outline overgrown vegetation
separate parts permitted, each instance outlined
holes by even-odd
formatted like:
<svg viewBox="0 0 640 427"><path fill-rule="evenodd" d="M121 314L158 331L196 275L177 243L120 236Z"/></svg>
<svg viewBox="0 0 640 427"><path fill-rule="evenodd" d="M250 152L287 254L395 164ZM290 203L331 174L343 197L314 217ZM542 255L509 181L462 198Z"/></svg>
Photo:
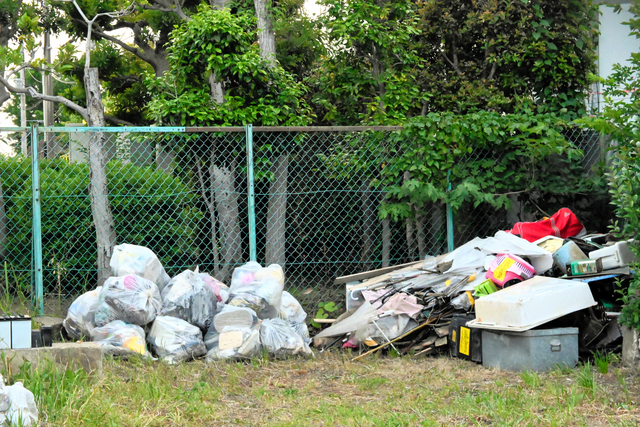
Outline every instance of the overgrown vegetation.
<svg viewBox="0 0 640 427"><path fill-rule="evenodd" d="M359 363L346 363L347 354L318 354L316 359L273 361L255 358L252 362L206 364L202 362L173 365L135 359L125 362L105 358L102 377L89 377L82 371L58 371L49 366L43 366L31 373L2 372L10 382L20 381L35 394L43 426L161 426L262 425L285 426L331 425L360 426L520 425L600 425L633 426L640 417L638 379L633 372L616 369L617 373L601 374L588 364L576 370L558 369L548 373L525 373L520 375L486 368L459 359L437 358L422 359L374 357Z"/></svg>
<svg viewBox="0 0 640 427"><path fill-rule="evenodd" d="M625 64L615 64L613 73L606 79L599 79L603 87L603 93L605 102L603 110L599 116L580 120L584 124L608 136L611 142L611 164L607 174L612 202L615 207L616 221L612 228L619 238L634 239L630 249L640 258L640 130L637 123L640 112L640 51L632 55ZM636 265L634 278L626 294L621 297L624 304L619 322L640 330L640 265ZM640 37L640 5L635 4L630 7L636 18L629 22L631 36Z"/></svg>
<svg viewBox="0 0 640 427"><path fill-rule="evenodd" d="M202 213L193 207L198 197L178 179L152 167L144 167L113 161L108 166L109 186L119 242L138 244L152 244L158 253L168 265L179 267L187 260L194 257L198 246L195 239ZM43 243L44 282L51 287L44 292L51 293L58 292L58 286L74 294L95 286L96 244L88 192L89 168L87 164L69 163L63 159L41 161L42 227ZM4 199L6 204L8 237L6 251L10 270L27 273L31 268L32 201L30 159L19 158L0 158L0 168L3 174ZM162 223L163 227L151 227L147 225Z"/></svg>

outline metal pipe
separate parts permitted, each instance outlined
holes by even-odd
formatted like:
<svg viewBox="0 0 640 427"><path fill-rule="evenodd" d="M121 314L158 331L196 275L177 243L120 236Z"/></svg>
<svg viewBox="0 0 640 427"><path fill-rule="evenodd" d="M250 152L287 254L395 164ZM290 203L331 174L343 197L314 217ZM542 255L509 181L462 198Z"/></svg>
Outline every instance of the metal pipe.
<svg viewBox="0 0 640 427"><path fill-rule="evenodd" d="M38 139L37 128L31 125L32 151L32 201L33 207L32 212L33 260L35 277L34 275L36 301L33 301L33 287L32 290L32 304L35 305L37 313L43 315L43 268L41 208L40 177L38 153Z"/></svg>
<svg viewBox="0 0 640 427"><path fill-rule="evenodd" d="M248 206L248 215L249 253L250 261L257 261L256 234L255 201L255 187L254 174L253 151L253 128L251 124L246 126L246 142L247 164Z"/></svg>

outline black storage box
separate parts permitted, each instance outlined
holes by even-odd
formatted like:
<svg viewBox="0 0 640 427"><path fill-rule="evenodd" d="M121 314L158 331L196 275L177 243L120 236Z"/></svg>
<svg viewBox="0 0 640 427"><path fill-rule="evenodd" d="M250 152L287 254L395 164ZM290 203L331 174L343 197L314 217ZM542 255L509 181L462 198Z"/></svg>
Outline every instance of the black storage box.
<svg viewBox="0 0 640 427"><path fill-rule="evenodd" d="M465 326L468 321L476 319L474 316L464 316L458 315L453 317L449 329L449 346L452 357L460 358L473 361L477 363L482 363L482 330L475 328L469 328Z"/></svg>

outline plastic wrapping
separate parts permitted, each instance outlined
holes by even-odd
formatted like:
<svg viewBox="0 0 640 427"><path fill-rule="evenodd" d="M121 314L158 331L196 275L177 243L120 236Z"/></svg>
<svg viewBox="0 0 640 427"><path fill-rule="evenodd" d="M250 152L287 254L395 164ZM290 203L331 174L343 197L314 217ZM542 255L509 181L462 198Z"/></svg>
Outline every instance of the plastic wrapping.
<svg viewBox="0 0 640 427"><path fill-rule="evenodd" d="M115 320L102 327L95 328L91 334L92 340L100 344L104 353L114 355L124 355L139 354L143 356L149 356L146 346L145 335L144 330L139 326L123 322L119 320Z"/></svg>
<svg viewBox="0 0 640 427"><path fill-rule="evenodd" d="M309 346L303 338L283 319L268 319L261 322L260 329L260 336L263 347L267 350L269 354L278 357L285 357L293 355L299 355L312 356L313 354Z"/></svg>
<svg viewBox="0 0 640 427"><path fill-rule="evenodd" d="M134 274L154 282L161 292L170 279L164 269L155 253L146 247L128 244L115 245L110 262L113 276L119 277L130 274Z"/></svg>
<svg viewBox="0 0 640 427"><path fill-rule="evenodd" d="M470 311L475 304L475 300L470 291L466 291L451 300L451 306L458 310Z"/></svg>
<svg viewBox="0 0 640 427"><path fill-rule="evenodd" d="M106 280L100 294L99 304L95 317L95 326L103 326L114 320L121 320L125 322L142 326L152 322L160 311L162 305L160 293L157 286L152 282L134 274L130 274L122 277L112 277Z"/></svg>
<svg viewBox="0 0 640 427"><path fill-rule="evenodd" d="M148 335L148 341L155 353L164 361L170 363L177 363L190 360L206 354L206 350L201 331L198 327L191 325L184 320L168 316L158 316L155 320L151 329Z"/></svg>
<svg viewBox="0 0 640 427"><path fill-rule="evenodd" d="M38 410L36 406L33 393L25 388L21 382L16 382L13 386L6 387L10 403L9 408L5 415L10 425L26 427L36 426L38 423Z"/></svg>
<svg viewBox="0 0 640 427"><path fill-rule="evenodd" d="M228 304L233 306L250 308L255 311L258 317L262 319L273 318L277 316L281 303L281 299L284 286L284 274L281 267L277 264L273 264L265 268L261 267L258 263L252 261L234 270L231 283L229 300Z"/></svg>
<svg viewBox="0 0 640 427"><path fill-rule="evenodd" d="M381 317L376 320L372 319L369 323L358 328L355 334L355 338L357 342L362 342L369 339L380 338L386 341L387 339L391 340L401 335L405 330L411 319L408 315L404 314Z"/></svg>
<svg viewBox="0 0 640 427"><path fill-rule="evenodd" d="M84 293L73 302L69 308L65 319L63 325L69 337L77 339L84 337L89 337L91 332L95 327L95 316L99 303L99 299L102 287L95 288L95 290Z"/></svg>
<svg viewBox="0 0 640 427"><path fill-rule="evenodd" d="M287 319L291 327L304 339L307 344L311 343L310 337L307 324L305 322L307 314L295 297L293 297L288 291L283 291L280 310L281 310L280 318Z"/></svg>
<svg viewBox="0 0 640 427"><path fill-rule="evenodd" d="M229 287L223 283L206 273L196 273L197 277L201 278L208 287L213 291L216 296L218 303L227 303L229 296Z"/></svg>
<svg viewBox="0 0 640 427"><path fill-rule="evenodd" d="M204 330L208 329L216 313L218 298L215 293L214 289L205 283L205 278L210 276L194 272L190 270L186 270L173 278L162 291L162 307L160 313L163 316L170 316L182 319Z"/></svg>
<svg viewBox="0 0 640 427"><path fill-rule="evenodd" d="M207 361L223 360L226 359L233 360L246 359L260 355L261 351L261 346L260 335L258 325L254 328L230 326L226 326L220 333L213 328L208 332L205 338L205 342L209 350L206 356Z"/></svg>

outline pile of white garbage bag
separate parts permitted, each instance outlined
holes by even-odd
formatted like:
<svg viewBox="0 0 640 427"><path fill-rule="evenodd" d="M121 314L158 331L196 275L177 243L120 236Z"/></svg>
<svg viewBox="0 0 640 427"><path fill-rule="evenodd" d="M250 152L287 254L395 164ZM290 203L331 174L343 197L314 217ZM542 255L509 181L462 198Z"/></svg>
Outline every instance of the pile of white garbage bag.
<svg viewBox="0 0 640 427"><path fill-rule="evenodd" d="M33 393L25 388L21 382L17 382L10 386L6 386L0 374L0 425L7 425L29 427L35 427L38 423L38 410L36 406Z"/></svg>
<svg viewBox="0 0 640 427"><path fill-rule="evenodd" d="M140 246L124 244L115 247L110 263L112 275L103 285L78 297L70 307L63 324L69 336L78 339L87 338L99 343L105 354L121 356L139 355L158 358L168 363L177 363L203 357L208 361L227 359L245 359L265 354L275 357L299 355L312 356L309 334L305 321L307 316L298 301L284 289L284 272L279 265L262 266L254 261L234 269L230 287L205 272L186 270L171 278L164 269L158 258L150 249Z"/></svg>

